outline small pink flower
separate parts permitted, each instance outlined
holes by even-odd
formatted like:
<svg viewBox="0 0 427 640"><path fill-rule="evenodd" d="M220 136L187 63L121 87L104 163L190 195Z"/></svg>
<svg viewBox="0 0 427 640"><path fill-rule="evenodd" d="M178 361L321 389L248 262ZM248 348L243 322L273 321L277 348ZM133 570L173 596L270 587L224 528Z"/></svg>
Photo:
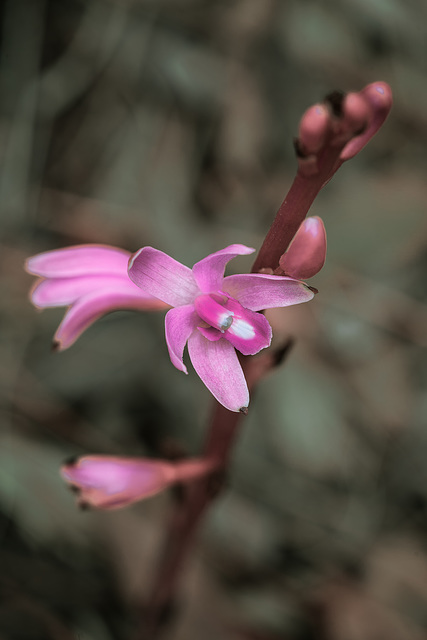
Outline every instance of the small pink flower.
<svg viewBox="0 0 427 640"><path fill-rule="evenodd" d="M61 469L61 475L76 493L78 505L82 507L93 507L99 509L116 509L125 507L135 502L148 498L179 482L188 482L205 476L212 472L217 465L214 461L206 459L191 459L174 463L162 460L95 455L90 455L74 460L63 465Z"/></svg>
<svg viewBox="0 0 427 640"><path fill-rule="evenodd" d="M274 307L283 307L308 301L313 298L313 292L303 283L293 278L262 274L243 274L224 277L224 269L229 260L237 256L251 254L254 250L238 243L212 254L195 264L192 270L162 252L150 247L143 247L129 261L129 277L140 288L173 307L166 315L165 322L166 340L171 360L176 368L187 373L183 360L183 352L187 342L191 361L198 375L217 400L229 410L246 412L249 402L249 393L245 378L235 350L245 355L253 355L270 345L272 334L271 328L266 318L257 311Z"/></svg>
<svg viewBox="0 0 427 640"><path fill-rule="evenodd" d="M128 278L127 269L130 253L114 247L101 245L80 245L63 249L45 252L29 258L26 263L26 268L29 273L40 277L33 288L30 295L33 304L40 308L68 306L66 313L55 335L55 344L60 349L65 349L72 345L83 332L95 321L108 312L120 309L154 310L168 308L165 304L139 288Z"/></svg>

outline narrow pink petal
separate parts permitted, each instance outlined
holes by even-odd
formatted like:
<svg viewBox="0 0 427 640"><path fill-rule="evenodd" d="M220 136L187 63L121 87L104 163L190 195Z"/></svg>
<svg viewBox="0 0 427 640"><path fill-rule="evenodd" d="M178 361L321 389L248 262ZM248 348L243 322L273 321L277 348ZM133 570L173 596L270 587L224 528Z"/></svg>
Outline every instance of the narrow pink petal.
<svg viewBox="0 0 427 640"><path fill-rule="evenodd" d="M133 310L155 310L160 308L164 308L164 303L150 296L146 296L136 293L106 290L103 290L92 294L89 294L81 298L68 309L55 335L54 340L57 344L58 349L62 350L71 346L84 331L103 315L111 311L128 309Z"/></svg>
<svg viewBox="0 0 427 640"><path fill-rule="evenodd" d="M173 465L165 461L158 461L141 458L124 458L109 456L93 455L83 457L74 462L66 464L61 468L61 475L67 482L78 490L78 502L83 506L91 506L95 508L108 509L122 508L134 502L151 496L163 490L176 481L176 472Z"/></svg>
<svg viewBox="0 0 427 640"><path fill-rule="evenodd" d="M244 308L240 303L233 299L229 299L226 304L226 308L234 313L231 326L224 332L224 338L230 342L234 347L244 355L253 355L270 345L272 337L272 330L265 316L261 314Z"/></svg>
<svg viewBox="0 0 427 640"><path fill-rule="evenodd" d="M138 287L174 307L190 304L200 292L190 269L175 260L166 254L151 247L144 247L134 254L129 263L128 273L130 278Z"/></svg>
<svg viewBox="0 0 427 640"><path fill-rule="evenodd" d="M269 308L282 307L293 305L309 301L314 297L313 291L303 283L292 278L262 274L242 274L225 277L221 289L240 302L242 306L253 311L257 311Z"/></svg>
<svg viewBox="0 0 427 640"><path fill-rule="evenodd" d="M306 218L300 226L291 243L288 249L280 258L280 266L285 273L293 278L302 279L310 278L319 272L323 266L326 258L327 241L325 228L321 218L316 216Z"/></svg>
<svg viewBox="0 0 427 640"><path fill-rule="evenodd" d="M183 362L183 354L185 346L189 337L196 328L197 324L200 320L194 309L194 305L187 305L171 309L166 315L165 320L165 335L171 361L174 366L185 373L188 373L186 367Z"/></svg>
<svg viewBox="0 0 427 640"><path fill-rule="evenodd" d="M71 278L44 279L37 282L31 293L31 299L34 305L41 308L61 306L66 306L71 304L81 297L91 293L98 293L102 290L107 292L128 293L140 298L145 301L153 301L157 300L144 292L129 279L125 270L123 276L101 275L90 275ZM167 307L164 302L158 301L159 308Z"/></svg>
<svg viewBox="0 0 427 640"><path fill-rule="evenodd" d="M247 255L252 253L256 250L240 244L233 244L217 252L211 254L197 263L193 267L193 273L199 287L203 293L208 293L215 292L221 289L226 264L232 259L240 255Z"/></svg>
<svg viewBox="0 0 427 640"><path fill-rule="evenodd" d="M93 245L89 244L75 246L41 253L29 258L26 262L26 268L29 273L45 277L71 277L92 274L126 274L130 252L114 247L103 245Z"/></svg>
<svg viewBox="0 0 427 640"><path fill-rule="evenodd" d="M242 369L233 345L225 340L209 341L198 331L194 331L187 342L191 361L198 375L217 401L231 411L237 412L247 408L249 403L249 393Z"/></svg>

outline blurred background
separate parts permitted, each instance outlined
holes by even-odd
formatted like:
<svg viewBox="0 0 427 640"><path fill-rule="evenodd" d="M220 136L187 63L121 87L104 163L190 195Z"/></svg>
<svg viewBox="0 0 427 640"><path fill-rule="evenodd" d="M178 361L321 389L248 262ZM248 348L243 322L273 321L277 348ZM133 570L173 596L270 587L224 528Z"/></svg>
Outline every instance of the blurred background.
<svg viewBox="0 0 427 640"><path fill-rule="evenodd" d="M125 640L134 628L136 611L148 594L172 500L167 493L119 512L78 512L57 471L65 457L90 453L160 456L200 452L212 399L193 370L186 378L170 364L164 340L163 314L119 312L98 321L68 352L51 353L51 340L64 310L35 311L26 297L33 280L22 268L26 256L78 243L106 243L132 250L151 244L188 265L235 241L258 248L296 172L292 143L302 112L333 89L356 90L375 80L386 80L394 91L395 105L383 129L360 155L344 166L319 197L310 213L323 217L328 233L328 259L324 270L310 282L321 291L311 304L269 313L277 341L294 336L297 342L284 366L259 386L234 453L226 490L209 513L183 575L174 623L165 629L164 640L420 640L427 637L427 358L427 268L427 3L408 0L3 0L1 4L0 115L0 325L1 426L0 444L0 640ZM235 260L231 267L236 273L250 269L251 257Z"/></svg>

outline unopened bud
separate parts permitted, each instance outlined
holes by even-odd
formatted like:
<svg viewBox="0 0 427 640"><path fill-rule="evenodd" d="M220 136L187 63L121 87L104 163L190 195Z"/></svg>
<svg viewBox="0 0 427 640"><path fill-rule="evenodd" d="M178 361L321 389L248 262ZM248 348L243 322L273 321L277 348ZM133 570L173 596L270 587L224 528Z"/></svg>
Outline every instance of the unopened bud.
<svg viewBox="0 0 427 640"><path fill-rule="evenodd" d="M350 130L354 133L362 133L369 121L371 114L371 110L367 100L357 93L348 93L344 100L343 110L345 119Z"/></svg>
<svg viewBox="0 0 427 640"><path fill-rule="evenodd" d="M322 104L316 104L308 109L304 114L301 120L299 128L299 134L298 138L299 146L303 155L308 155L316 153L320 150L324 143L330 124L330 113L326 106Z"/></svg>
<svg viewBox="0 0 427 640"><path fill-rule="evenodd" d="M370 116L365 130L359 135L351 139L344 147L340 155L341 162L346 161L355 156L370 140L377 132L389 114L392 104L392 93L388 84L384 82L375 82L368 85L361 91L357 94L365 101L370 112Z"/></svg>
<svg viewBox="0 0 427 640"><path fill-rule="evenodd" d="M61 469L61 475L65 479L77 496L77 505L87 508L91 507L105 510L122 508L140 500L150 497L179 482L187 482L205 476L214 469L214 461L201 459L184 460L176 463L163 460L153 460L142 458L131 458L96 455L91 455L72 460L64 464Z"/></svg>
<svg viewBox="0 0 427 640"><path fill-rule="evenodd" d="M320 271L324 264L326 256L326 249L327 245L325 228L323 222L318 216L306 218L300 226L291 243L288 249L281 257L279 263L282 270L287 275L297 279L306 279L312 277Z"/></svg>
<svg viewBox="0 0 427 640"><path fill-rule="evenodd" d="M391 108L392 104L392 92L390 87L386 82L378 81L368 85L360 92L368 101L375 110L384 112L387 115Z"/></svg>

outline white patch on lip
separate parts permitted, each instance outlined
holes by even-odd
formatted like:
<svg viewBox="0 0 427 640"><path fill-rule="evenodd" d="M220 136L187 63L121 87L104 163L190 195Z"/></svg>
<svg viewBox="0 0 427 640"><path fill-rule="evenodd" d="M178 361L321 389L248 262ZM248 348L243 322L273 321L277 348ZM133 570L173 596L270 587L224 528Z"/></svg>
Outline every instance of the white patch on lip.
<svg viewBox="0 0 427 640"><path fill-rule="evenodd" d="M253 326L244 320L240 318L235 318L229 330L231 332L239 338L246 340L250 340L254 338L256 334L255 335L255 330Z"/></svg>

